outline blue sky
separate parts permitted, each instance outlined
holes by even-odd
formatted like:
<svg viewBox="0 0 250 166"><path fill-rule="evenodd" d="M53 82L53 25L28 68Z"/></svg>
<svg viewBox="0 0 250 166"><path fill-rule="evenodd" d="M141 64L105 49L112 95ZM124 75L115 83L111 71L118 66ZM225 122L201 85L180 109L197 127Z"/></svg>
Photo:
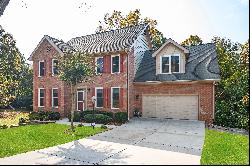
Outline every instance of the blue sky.
<svg viewBox="0 0 250 166"><path fill-rule="evenodd" d="M94 33L99 21L103 19L105 13L110 13L114 10L119 10L126 14L131 10L140 9L142 17L149 17L158 21L158 29L163 33L165 37L174 39L177 42L181 42L191 35L197 35L201 37L204 42L211 42L212 36L217 36L229 38L233 41L243 43L249 38L249 0L142 0L67 0L11 0L5 11L4 15L0 17L0 24L5 30L13 35L17 42L17 46L27 59L45 34L56 38L64 40L65 42L74 37L81 36ZM80 7L84 2L88 5Z"/></svg>

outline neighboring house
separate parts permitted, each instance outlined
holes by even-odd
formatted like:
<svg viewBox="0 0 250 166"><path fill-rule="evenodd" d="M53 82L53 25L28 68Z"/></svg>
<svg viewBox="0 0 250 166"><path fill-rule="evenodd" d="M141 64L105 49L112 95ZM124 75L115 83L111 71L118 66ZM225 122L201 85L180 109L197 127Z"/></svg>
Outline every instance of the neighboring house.
<svg viewBox="0 0 250 166"><path fill-rule="evenodd" d="M93 61L97 65L96 71L99 75L93 77L94 82L81 83L77 84L77 100L75 104L77 110L82 111L93 108L91 100L92 96L96 96L97 100L94 107L99 110L116 112L121 111L127 112L129 117L132 117L135 109L139 109L144 117L170 118L183 119L202 120L211 123L214 118L214 90L215 82L220 80L219 69L215 47L213 43L204 44L196 46L184 47L180 45L171 39L168 39L157 51L153 52L151 40L147 25L142 24L140 25L116 30L74 38L70 40L66 43L46 35L43 38L31 55L29 59L33 61L34 77L33 107L35 111L42 110L48 111L50 110L59 111L62 116L66 116L70 111L71 105L70 90L68 85L58 79L56 64L58 63L57 58L67 52L71 52L76 50L86 52L93 56Z"/></svg>

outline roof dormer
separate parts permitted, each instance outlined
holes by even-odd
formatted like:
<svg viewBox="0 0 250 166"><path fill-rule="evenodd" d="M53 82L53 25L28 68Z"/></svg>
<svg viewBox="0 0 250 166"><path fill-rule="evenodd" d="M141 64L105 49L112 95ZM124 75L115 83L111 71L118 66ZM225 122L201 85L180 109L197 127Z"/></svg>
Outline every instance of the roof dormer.
<svg viewBox="0 0 250 166"><path fill-rule="evenodd" d="M167 39L165 43L156 51L151 55L156 58L156 74L166 74L181 73L185 73L185 69L186 57L189 52L186 48L177 43L170 38L171 39Z"/></svg>

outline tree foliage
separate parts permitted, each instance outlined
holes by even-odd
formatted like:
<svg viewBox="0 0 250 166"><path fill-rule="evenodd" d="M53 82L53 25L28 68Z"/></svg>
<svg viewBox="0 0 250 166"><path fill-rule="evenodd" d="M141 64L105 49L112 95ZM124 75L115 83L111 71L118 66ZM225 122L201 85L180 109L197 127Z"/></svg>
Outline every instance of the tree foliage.
<svg viewBox="0 0 250 166"><path fill-rule="evenodd" d="M195 35L190 35L190 37L181 43L181 45L186 46L193 46L197 45L202 44L203 41L202 40L199 36Z"/></svg>
<svg viewBox="0 0 250 166"><path fill-rule="evenodd" d="M248 113L249 105L249 93L248 95L249 87L249 81L248 83L249 75L249 70L248 66L242 64L242 62L246 62L245 57L243 61L241 56L249 57L249 52L245 50L247 50L247 42L244 46L239 43L233 43L230 39L215 37L211 40L216 44L216 49L218 57L218 61L220 68L221 76L221 80L216 87L216 105L215 122L220 125L229 126L227 127L249 128L249 111Z"/></svg>
<svg viewBox="0 0 250 166"><path fill-rule="evenodd" d="M109 14L110 13L106 13L104 17L104 22L99 21L100 25L97 28L96 33L98 33L108 31L114 29L124 28L126 27L138 25L144 23L149 25L150 26L149 31L152 37L153 50L154 49L156 49L160 47L165 41L166 40L161 32L156 28L157 24L157 21L148 17L142 18L141 19L141 14L139 9L135 9L137 10L131 11L126 15L125 16L119 11L114 10L113 13Z"/></svg>
<svg viewBox="0 0 250 166"><path fill-rule="evenodd" d="M71 130L74 131L73 121L74 117L74 113L75 93L76 90L75 87L77 84L82 82L89 81L92 75L93 77L94 73L93 57L85 53L81 52L73 52L75 53L65 55L60 58L59 59L58 70L59 68L59 78L65 82L66 84L70 85L71 91L71 98L72 102L71 113Z"/></svg>
<svg viewBox="0 0 250 166"><path fill-rule="evenodd" d="M24 58L16 46L16 43L12 35L6 32L0 27L0 106L7 106L15 99L18 92L17 90L20 84L22 76L25 70L24 71L25 65Z"/></svg>

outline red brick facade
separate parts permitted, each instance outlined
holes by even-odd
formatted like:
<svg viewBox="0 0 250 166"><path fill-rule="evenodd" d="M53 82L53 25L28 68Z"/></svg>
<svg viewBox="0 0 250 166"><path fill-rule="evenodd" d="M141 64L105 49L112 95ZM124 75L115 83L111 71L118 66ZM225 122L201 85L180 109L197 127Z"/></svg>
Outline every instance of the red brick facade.
<svg viewBox="0 0 250 166"><path fill-rule="evenodd" d="M168 84L164 83L156 85L144 84L137 84L133 82L135 74L134 71L134 62L133 47L130 52L119 52L106 55L98 55L105 57L104 66L110 66L110 61L111 55L115 55L120 54L120 73L112 74L111 75L110 68L104 67L104 73L101 75L93 77L88 83L81 83L76 86L76 89L82 89L86 92L85 105L85 109L92 109L93 107L91 97L95 95L95 87L102 87L104 91L104 107L98 110L117 112L120 111L129 112L129 117L133 117L133 112L135 108L139 108L143 113L142 106L142 94L158 94L162 93L167 94L195 94L199 96L199 120L203 120L207 123L212 123L214 108L214 97L213 90L214 86L212 82L200 82L184 84L185 83L170 83ZM33 96L33 105L34 111L42 110L49 111L53 110L60 112L62 117L66 117L71 109L71 97L70 88L66 85L56 76L52 76L51 69L52 59L60 55L57 50L45 39L34 52L32 57L34 73ZM119 101L120 109L111 109L111 87L120 87L120 99ZM52 108L51 101L51 92L52 88L58 88L59 100L59 104L58 108ZM38 88L45 88L45 107L38 107ZM45 60L45 76L41 77L38 76L38 66L39 60ZM129 72L129 78L127 81L127 68ZM134 97L138 94L138 98ZM129 89L126 89L128 85Z"/></svg>

